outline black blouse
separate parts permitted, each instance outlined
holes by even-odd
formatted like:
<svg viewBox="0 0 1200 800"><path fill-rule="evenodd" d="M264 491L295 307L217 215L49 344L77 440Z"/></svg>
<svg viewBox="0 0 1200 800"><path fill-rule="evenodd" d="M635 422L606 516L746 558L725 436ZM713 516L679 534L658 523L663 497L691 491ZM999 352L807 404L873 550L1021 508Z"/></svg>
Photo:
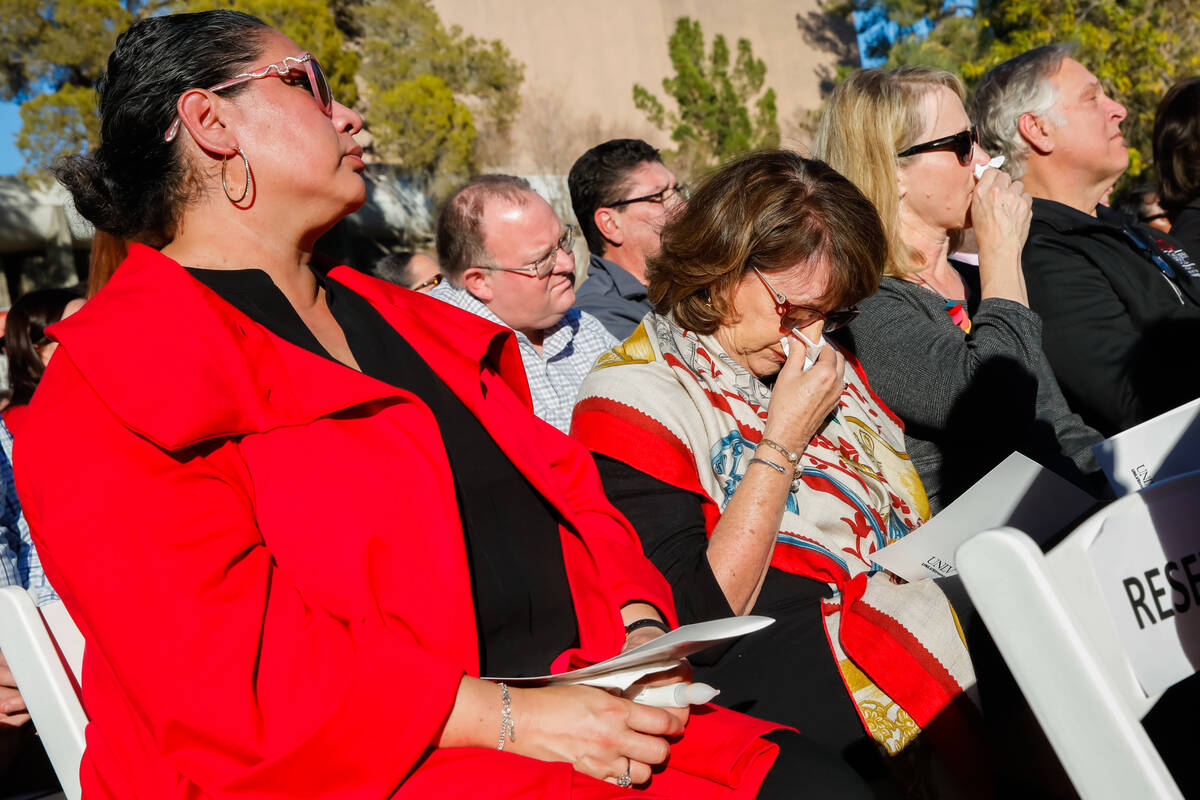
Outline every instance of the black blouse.
<svg viewBox="0 0 1200 800"><path fill-rule="evenodd" d="M551 660L564 650L577 645L578 629L561 549L558 514L521 474L469 410L410 345L365 299L333 280L318 278L325 290L328 306L364 374L416 395L432 410L450 463L467 548L479 642L481 674L504 677L548 674ZM189 273L243 313L284 340L315 354L333 360L267 274L260 270L209 270L192 268Z"/></svg>

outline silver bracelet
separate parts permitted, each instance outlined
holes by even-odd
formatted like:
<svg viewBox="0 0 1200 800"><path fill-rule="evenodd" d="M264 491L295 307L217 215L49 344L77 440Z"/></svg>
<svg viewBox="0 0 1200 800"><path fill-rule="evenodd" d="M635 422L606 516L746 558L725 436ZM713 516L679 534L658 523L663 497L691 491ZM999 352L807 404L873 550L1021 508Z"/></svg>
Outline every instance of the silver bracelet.
<svg viewBox="0 0 1200 800"><path fill-rule="evenodd" d="M505 683L499 682L498 684L501 690L502 716L497 748L499 750L503 750L506 742L506 740L515 742L515 726L511 714L511 700L508 689Z"/></svg>
<svg viewBox="0 0 1200 800"><path fill-rule="evenodd" d="M761 463L771 468L784 476L788 474L788 470L781 466L768 460L758 457L752 457L748 463Z"/></svg>
<svg viewBox="0 0 1200 800"><path fill-rule="evenodd" d="M773 462L757 457L752 457L748 463L761 463L766 465L783 475L787 475L787 470L781 466ZM798 491L801 484L801 470L797 469L793 472L790 490L793 494Z"/></svg>

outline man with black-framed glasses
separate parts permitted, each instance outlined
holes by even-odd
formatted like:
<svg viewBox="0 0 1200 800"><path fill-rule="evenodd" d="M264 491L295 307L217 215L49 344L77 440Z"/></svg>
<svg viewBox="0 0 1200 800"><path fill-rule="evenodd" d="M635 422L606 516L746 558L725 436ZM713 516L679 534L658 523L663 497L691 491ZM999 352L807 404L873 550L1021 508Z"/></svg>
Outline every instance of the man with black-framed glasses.
<svg viewBox="0 0 1200 800"><path fill-rule="evenodd" d="M627 338L651 307L647 298L646 260L659 251L661 231L668 215L688 197L687 189L662 162L659 151L644 141L635 139L616 139L602 143L584 153L571 168L568 178L573 207L591 254L588 267L588 277L577 292L576 308L593 314L619 339Z"/></svg>
<svg viewBox="0 0 1200 800"><path fill-rule="evenodd" d="M598 356L618 343L596 318L574 308L574 227L564 225L549 204L521 177L493 174L476 177L457 189L444 204L437 219L436 238L438 260L445 278L430 295L515 331L536 415L566 433L579 387Z"/></svg>

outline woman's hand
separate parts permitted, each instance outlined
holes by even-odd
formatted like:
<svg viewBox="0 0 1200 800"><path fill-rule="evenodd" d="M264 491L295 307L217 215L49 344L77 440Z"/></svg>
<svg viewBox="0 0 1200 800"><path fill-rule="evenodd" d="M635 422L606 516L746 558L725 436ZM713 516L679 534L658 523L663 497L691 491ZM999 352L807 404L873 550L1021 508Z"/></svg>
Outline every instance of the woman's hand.
<svg viewBox="0 0 1200 800"><path fill-rule="evenodd" d="M802 452L836 406L844 388L845 359L829 342L823 346L816 360L808 370L804 372L805 348L799 340L793 340L788 357L778 376L772 392L764 435L795 453Z"/></svg>
<svg viewBox="0 0 1200 800"><path fill-rule="evenodd" d="M733 613L740 615L752 612L767 573L794 472L783 456L772 448L760 444L754 456L775 465L774 469L765 465L751 463L737 491L726 507L709 538L707 559ZM826 343L809 369L804 371L805 347L796 339L773 387L764 436L793 453L801 454L837 403L844 389L845 359L833 345ZM813 324L813 334L821 326Z"/></svg>
<svg viewBox="0 0 1200 800"><path fill-rule="evenodd" d="M509 688L516 736L504 749L541 760L567 762L584 774L613 783L628 770L633 784L643 784L651 779L651 767L666 762L670 750L668 738L682 735L684 724L671 710L642 705L593 687L579 686L553 686L529 689Z"/></svg>
<svg viewBox="0 0 1200 800"><path fill-rule="evenodd" d="M655 686L689 681L691 677L691 665L685 658L675 668L650 675L638 685L623 695L629 698L635 696L637 690L645 686ZM665 634L655 626L642 626L627 634L625 643L621 651L623 653L650 642ZM650 618L662 621L659 613L653 606L643 603L630 603L622 608L622 618L625 625L639 619ZM686 724L690 714L690 708L665 708L664 710L678 718L681 723Z"/></svg>
<svg viewBox="0 0 1200 800"><path fill-rule="evenodd" d="M982 297L1002 297L1028 305L1027 294L1021 264L1021 253L1029 230L1032 212L1032 200L1020 181L1012 182L1007 174L995 169L987 169L976 184L971 207L971 217L979 251Z"/></svg>

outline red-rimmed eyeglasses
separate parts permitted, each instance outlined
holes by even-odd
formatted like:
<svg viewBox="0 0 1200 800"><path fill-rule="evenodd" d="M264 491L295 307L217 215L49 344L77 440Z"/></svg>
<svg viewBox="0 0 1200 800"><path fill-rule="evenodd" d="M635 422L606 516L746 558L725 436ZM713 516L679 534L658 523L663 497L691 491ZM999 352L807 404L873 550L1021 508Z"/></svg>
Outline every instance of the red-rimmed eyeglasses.
<svg viewBox="0 0 1200 800"><path fill-rule="evenodd" d="M780 317L780 325L783 330L793 330L806 327L819 319L823 320L823 332L830 332L846 325L858 315L859 309L855 307L836 309L826 312L810 307L791 303L786 296L773 287L756 267L752 267L757 276L773 297L776 310Z"/></svg>
<svg viewBox="0 0 1200 800"><path fill-rule="evenodd" d="M279 62L269 64L260 69L240 74L213 86L207 87L207 91L216 92L257 79L274 76L287 80L293 77L297 80L306 82L306 87L318 102L326 115L332 116L333 95L325 74L317 58L310 53L306 52L297 57L289 56ZM180 127L180 121L177 116L163 137L166 142L172 142L176 137ZM300 76L296 71L303 67L304 78Z"/></svg>

